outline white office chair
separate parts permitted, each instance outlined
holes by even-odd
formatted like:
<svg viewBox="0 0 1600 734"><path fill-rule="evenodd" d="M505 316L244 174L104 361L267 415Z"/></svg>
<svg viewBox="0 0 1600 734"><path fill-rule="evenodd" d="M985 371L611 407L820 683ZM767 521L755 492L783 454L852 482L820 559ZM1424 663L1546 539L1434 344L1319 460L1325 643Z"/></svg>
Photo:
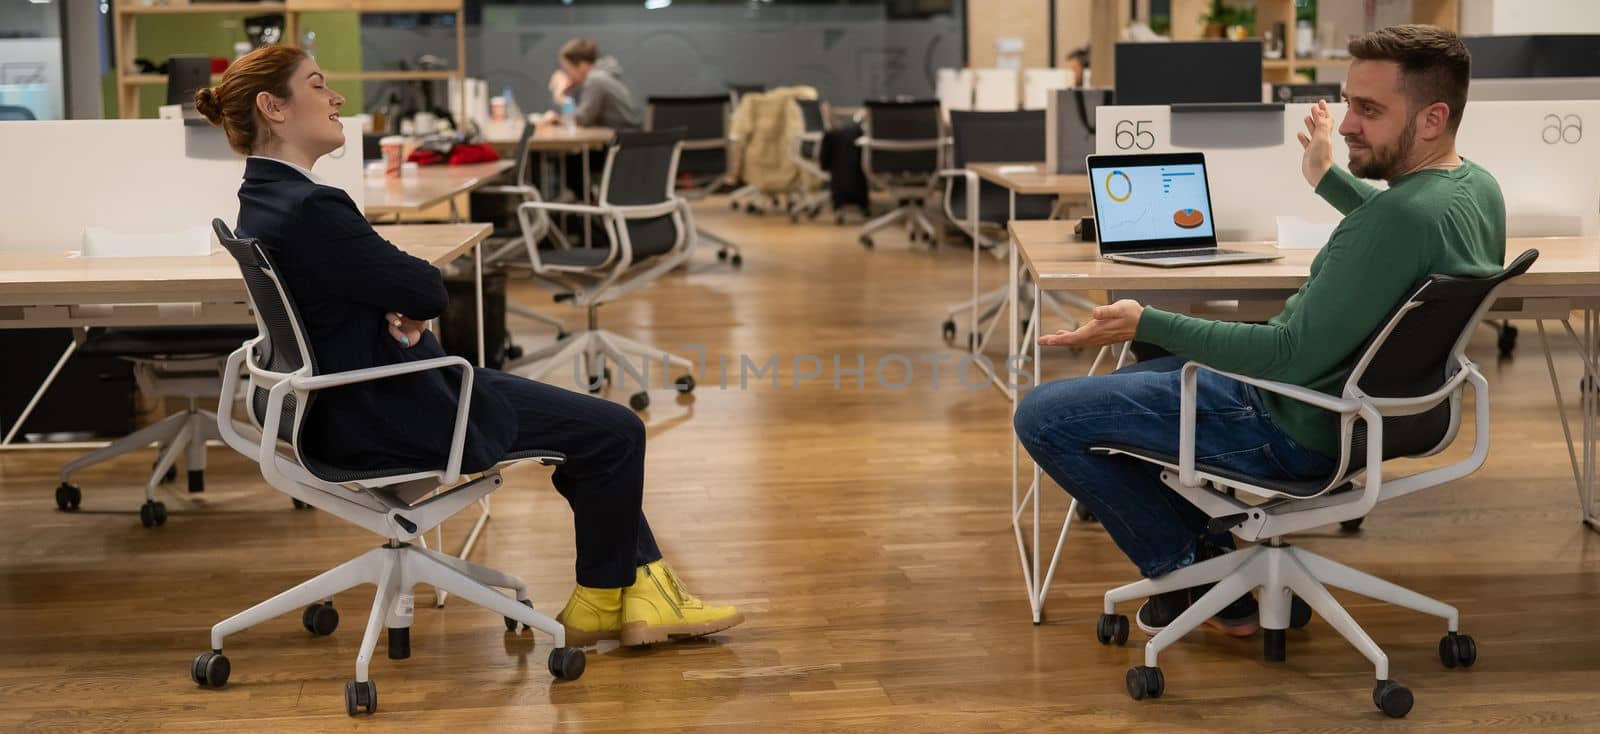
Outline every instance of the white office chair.
<svg viewBox="0 0 1600 734"><path fill-rule="evenodd" d="M1019 74L1017 69L992 68L974 69L975 77L973 111L1015 111L1021 107L1021 99L1019 93Z"/></svg>
<svg viewBox="0 0 1600 734"><path fill-rule="evenodd" d="M794 98L794 102L801 112L802 132L790 140L788 157L800 170L802 175L796 177L793 190L789 194L788 211L792 222L797 222L802 215L812 220L828 205L831 197L828 187L831 181L831 173L823 168L820 157L823 137L829 127L822 109L822 102L815 99ZM808 187L820 184L814 191Z"/></svg>
<svg viewBox="0 0 1600 734"><path fill-rule="evenodd" d="M597 206L531 201L519 205L518 213L523 231L531 233L524 241L537 242L536 233L548 227L551 211L599 215L609 240L605 246L559 250L528 249L535 279L557 291L556 300L569 301L587 312L587 328L559 339L557 343L507 364L504 369L542 380L563 367L583 362L585 387L598 392L611 378L608 359L641 387L629 399L630 406L641 412L649 406L648 383L651 366L694 368L688 359L599 328L598 313L600 306L650 284L688 259L693 253L697 235L688 203L673 193L683 136L680 129L661 132L619 134L608 152ZM674 382L675 390L685 393L694 390L693 376L685 373Z"/></svg>
<svg viewBox="0 0 1600 734"><path fill-rule="evenodd" d="M1049 68L1031 68L1023 70L1023 108L1029 110L1045 110L1048 105L1048 93L1054 90L1069 88L1072 84L1071 72L1067 69Z"/></svg>
<svg viewBox="0 0 1600 734"><path fill-rule="evenodd" d="M1502 272L1486 278L1429 276L1401 303L1363 349L1339 397L1288 384L1227 374L1256 388L1337 413L1342 447L1337 469L1328 479L1303 481L1265 480L1198 463L1195 454L1197 372L1207 367L1194 362L1183 367L1178 456L1110 444L1092 450L1128 456L1160 466L1162 481L1212 518L1210 530L1260 544L1191 565L1159 578L1141 580L1106 592L1096 635L1102 645L1127 641L1128 617L1115 613L1115 603L1208 584L1216 585L1144 646L1144 663L1126 673L1127 691L1133 699L1158 698L1164 693L1164 676L1157 663L1160 652L1249 591L1260 587L1259 611L1267 661L1285 660L1286 628L1305 626L1313 609L1376 666L1375 706L1391 717L1402 717L1412 708L1412 693L1390 677L1387 655L1325 588L1332 586L1447 620L1447 633L1439 643L1440 660L1447 668L1470 667L1476 660L1475 641L1460 632L1457 608L1284 542L1289 534L1365 516L1379 503L1466 477L1484 464L1489 448L1489 403L1486 379L1464 353L1474 327L1492 304L1499 286L1530 268L1539 253L1529 249ZM1451 445L1459 430L1462 386L1471 383L1476 398L1474 451L1468 457L1451 465L1396 478L1387 476L1382 463L1391 458L1430 456Z"/></svg>
<svg viewBox="0 0 1600 734"><path fill-rule="evenodd" d="M378 586L356 662L355 677L344 688L347 714L377 711L376 685L369 679L369 663L380 635L386 627L390 659L409 658L413 587L422 582L502 614L508 631L531 627L553 635L556 645L546 662L550 673L565 681L580 677L586 664L582 649L565 647L564 626L532 608L523 582L509 575L425 547L424 534L502 485L501 467L521 460L560 465L565 457L551 451L525 451L506 456L500 464L474 478L463 477L460 468L469 416L473 371L467 360L453 356L319 375L296 306L268 254L257 240L237 240L219 219L212 223L221 241L240 265L260 333L228 357L218 409L220 434L231 447L258 462L264 479L277 490L385 538L385 544L216 624L211 631L211 650L195 657L190 673L197 685L216 688L227 684L232 664L222 651L225 637L301 608L304 627L316 636L333 634L339 622L331 597L356 586L371 583ZM446 465L357 472L323 463L304 453L300 440L303 421L319 390L443 368L460 375L459 401ZM236 426L231 418L235 399L242 394L251 426ZM514 600L494 589L513 590Z"/></svg>

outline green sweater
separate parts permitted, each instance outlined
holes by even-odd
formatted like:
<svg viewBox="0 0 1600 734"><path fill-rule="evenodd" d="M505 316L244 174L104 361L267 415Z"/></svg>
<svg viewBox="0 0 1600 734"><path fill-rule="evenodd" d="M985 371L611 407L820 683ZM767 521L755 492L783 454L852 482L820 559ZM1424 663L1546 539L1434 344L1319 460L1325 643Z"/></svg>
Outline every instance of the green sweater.
<svg viewBox="0 0 1600 734"><path fill-rule="evenodd" d="M1388 190L1381 192L1336 165L1328 170L1315 192L1345 216L1312 262L1308 280L1286 303L1281 313L1265 324L1219 322L1145 308L1135 337L1214 368L1256 378L1287 382L1339 397L1364 344L1420 280L1432 274L1487 276L1503 268L1505 241L1505 206L1497 181L1482 167L1467 161L1453 170L1426 169L1392 181ZM1271 417L1288 435L1303 446L1336 458L1340 452L1336 414L1264 391L1261 395Z"/></svg>

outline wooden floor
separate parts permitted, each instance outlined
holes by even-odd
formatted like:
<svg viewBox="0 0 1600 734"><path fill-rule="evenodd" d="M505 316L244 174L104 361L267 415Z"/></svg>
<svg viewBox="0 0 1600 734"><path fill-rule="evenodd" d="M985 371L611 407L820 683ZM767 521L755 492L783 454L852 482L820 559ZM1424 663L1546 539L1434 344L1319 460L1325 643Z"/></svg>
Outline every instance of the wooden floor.
<svg viewBox="0 0 1600 734"><path fill-rule="evenodd" d="M1494 385L1494 449L1486 467L1467 480L1385 504L1355 537L1324 529L1294 542L1458 605L1481 653L1473 670L1443 670L1435 655L1441 622L1343 595L1418 700L1407 720L1388 721L1372 706L1370 665L1320 620L1291 635L1287 663L1263 663L1258 638L1239 641L1197 632L1161 656L1168 692L1160 701L1131 702L1123 690L1124 671L1142 659L1139 631L1125 648L1101 648L1092 634L1102 592L1135 573L1096 525L1074 528L1042 627L1032 625L1007 515L1008 406L994 389L964 389L950 372L958 355L938 334L945 304L966 296L969 253L950 247L934 253L887 234L871 252L855 244L856 229L734 214L718 201L701 207L701 224L745 245L742 272L702 265L603 310L602 325L665 346L704 344L711 362L690 405L654 394L646 506L668 558L702 597L740 605L749 622L706 642L594 653L581 681L554 685L544 669L548 638L506 635L499 616L452 599L446 609L418 608L410 661L374 660L381 712L354 722L343 713L342 686L351 676L371 589L340 596L343 624L331 638L311 638L293 614L229 639L233 675L225 690L199 690L188 678L189 660L208 647L209 625L373 546L377 539L324 513L298 512L259 479L252 464L214 446L207 493L190 498L177 483L162 490L173 516L164 528L144 530L134 514L149 451L82 474L83 512L56 513L50 498L65 451L0 452L0 730L314 731L318 729L801 732L1600 730L1600 535L1583 529L1545 367L1530 327L1515 360L1497 363L1487 329L1472 346ZM521 575L539 608L554 614L572 587L571 516L541 469L512 469L474 560ZM905 389L881 387L874 366L893 353L908 357L916 372ZM739 354L782 363L779 388L767 376L739 386ZM581 325L581 316L520 285L512 297ZM796 354L818 356L824 376L792 386ZM850 375L833 385L833 355L849 370L861 354L868 367L865 390ZM1053 375L1080 374L1087 361L1064 352L1050 356ZM1066 497L1050 488L1047 527L1059 527ZM1563 384L1577 384L1571 349L1561 345ZM471 521L461 516L446 528L453 549ZM883 382L901 383L905 363L887 361ZM521 342L535 348L551 336L531 325ZM718 387L718 356L730 357L729 388ZM929 359L950 357L935 389ZM999 283L1002 268L988 261L989 281Z"/></svg>

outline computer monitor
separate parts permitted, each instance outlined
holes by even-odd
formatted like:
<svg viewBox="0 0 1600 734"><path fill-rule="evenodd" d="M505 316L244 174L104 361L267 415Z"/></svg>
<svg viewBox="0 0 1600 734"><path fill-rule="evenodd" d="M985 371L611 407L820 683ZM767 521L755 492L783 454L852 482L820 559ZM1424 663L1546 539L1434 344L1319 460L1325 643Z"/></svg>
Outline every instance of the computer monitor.
<svg viewBox="0 0 1600 734"><path fill-rule="evenodd" d="M1290 103L1302 103L1322 101L1333 102L1338 102L1342 100L1342 89L1340 83L1321 83L1319 84L1273 84L1272 89L1272 99L1277 102Z"/></svg>
<svg viewBox="0 0 1600 734"><path fill-rule="evenodd" d="M197 55L170 56L167 65L167 95L166 104L178 104L192 109L195 91L210 84L211 72L211 60L209 56Z"/></svg>
<svg viewBox="0 0 1600 734"><path fill-rule="evenodd" d="M1505 79L1567 77L1600 77L1600 35L1551 34L1546 35L1492 36L1475 36L1462 39L1472 56L1472 78L1477 79Z"/></svg>
<svg viewBox="0 0 1600 734"><path fill-rule="evenodd" d="M1118 43L1115 52L1116 99L1118 105L1147 105L1207 103L1260 103L1262 95L1262 43L1253 41L1209 41L1154 43Z"/></svg>

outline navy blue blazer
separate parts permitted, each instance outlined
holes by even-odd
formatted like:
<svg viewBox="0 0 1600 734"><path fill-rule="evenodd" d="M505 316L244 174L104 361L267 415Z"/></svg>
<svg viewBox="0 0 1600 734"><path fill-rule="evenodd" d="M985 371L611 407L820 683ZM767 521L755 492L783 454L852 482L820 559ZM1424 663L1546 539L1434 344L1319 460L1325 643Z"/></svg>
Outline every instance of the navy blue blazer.
<svg viewBox="0 0 1600 734"><path fill-rule="evenodd" d="M407 254L377 234L344 190L314 183L296 169L275 161L249 158L239 192L238 237L258 239L271 254L304 322L316 373L325 374L446 356L431 331L409 349L390 336L384 314L393 311L421 321L434 318L444 312L448 299L440 271L430 263ZM442 469L448 457L459 391L460 370L450 367L316 392L299 440L300 450L314 459L348 469ZM511 404L487 386L480 373L475 379L461 470L474 473L491 467L509 451L517 433L517 419Z"/></svg>

